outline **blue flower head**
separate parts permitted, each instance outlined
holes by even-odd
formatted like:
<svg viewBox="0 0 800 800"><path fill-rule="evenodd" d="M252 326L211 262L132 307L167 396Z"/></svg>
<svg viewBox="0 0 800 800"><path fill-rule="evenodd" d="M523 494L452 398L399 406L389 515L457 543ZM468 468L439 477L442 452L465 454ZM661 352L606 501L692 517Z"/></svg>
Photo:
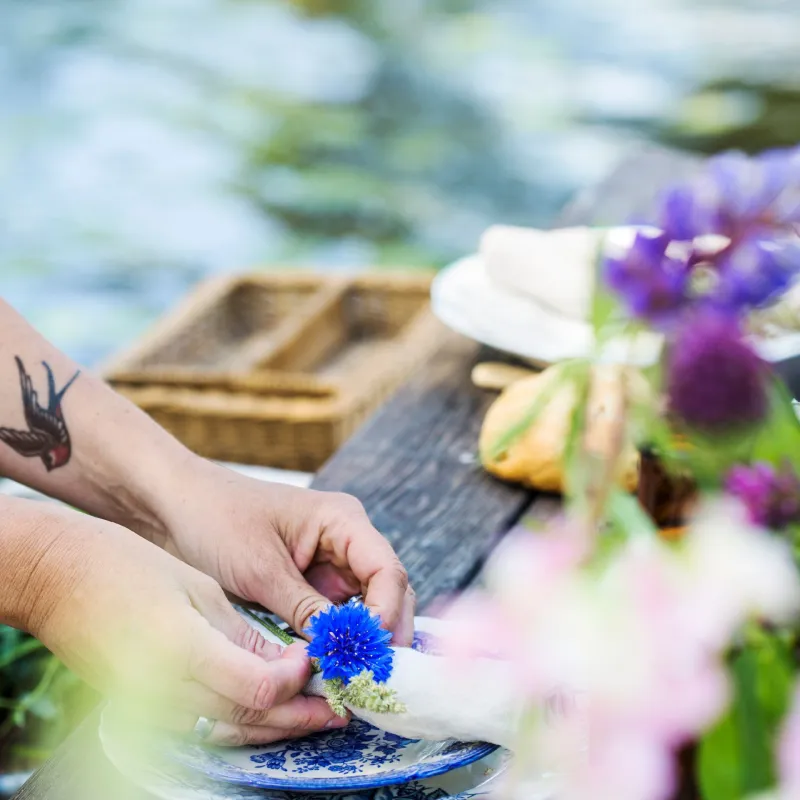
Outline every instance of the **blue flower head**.
<svg viewBox="0 0 800 800"><path fill-rule="evenodd" d="M383 683L390 677L393 665L393 653L389 645L391 633L382 629L380 619L372 614L364 605L354 599L347 604L329 609L314 616L305 632L312 638L307 650L310 657L318 660L324 680L341 679L346 686L350 680L366 670L372 671L375 682Z"/></svg>

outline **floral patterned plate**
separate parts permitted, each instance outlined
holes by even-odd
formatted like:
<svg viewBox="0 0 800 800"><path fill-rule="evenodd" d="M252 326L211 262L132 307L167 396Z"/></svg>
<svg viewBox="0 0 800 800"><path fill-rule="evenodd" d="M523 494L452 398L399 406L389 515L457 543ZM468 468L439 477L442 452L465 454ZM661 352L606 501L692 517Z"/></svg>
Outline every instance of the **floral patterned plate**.
<svg viewBox="0 0 800 800"><path fill-rule="evenodd" d="M100 731L100 737L106 754L111 762L136 785L162 800L414 800L487 800L496 783L507 769L510 759L509 751L499 750L467 766L437 777L400 785L350 791L309 795L305 792L263 789L229 783L219 783L195 771L186 769L165 758L157 739L137 736L123 718L113 712L111 705L104 710ZM531 800L552 797L549 793L534 796Z"/></svg>
<svg viewBox="0 0 800 800"><path fill-rule="evenodd" d="M498 749L495 745L485 743L433 742L406 739L380 730L362 721L354 720L348 727L264 746L234 748L212 747L184 739L170 738L166 744L166 755L182 766L218 781L260 788L312 792L360 790L406 783L442 774L473 763ZM426 630L428 620L418 619L414 648L424 652L436 652L436 637ZM275 639L269 632L259 628L266 637Z"/></svg>

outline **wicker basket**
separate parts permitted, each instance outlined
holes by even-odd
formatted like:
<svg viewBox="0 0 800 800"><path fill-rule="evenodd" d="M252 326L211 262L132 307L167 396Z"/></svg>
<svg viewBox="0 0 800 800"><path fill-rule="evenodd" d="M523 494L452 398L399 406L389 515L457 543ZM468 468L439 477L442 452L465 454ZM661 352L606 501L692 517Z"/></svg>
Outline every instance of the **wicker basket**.
<svg viewBox="0 0 800 800"><path fill-rule="evenodd" d="M114 359L103 371L109 382L193 450L209 458L308 471L317 470L360 425L441 343L443 330L429 310L430 275L416 272L367 275L348 279L310 275L262 273L217 280L203 285L131 349Z"/></svg>

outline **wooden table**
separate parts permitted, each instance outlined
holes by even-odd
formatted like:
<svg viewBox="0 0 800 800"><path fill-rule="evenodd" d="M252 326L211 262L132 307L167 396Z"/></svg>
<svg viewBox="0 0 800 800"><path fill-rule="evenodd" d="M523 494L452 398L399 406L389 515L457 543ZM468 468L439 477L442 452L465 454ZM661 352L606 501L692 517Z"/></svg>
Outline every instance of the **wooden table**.
<svg viewBox="0 0 800 800"><path fill-rule="evenodd" d="M492 357L475 344L454 334L444 334L442 347L408 385L403 388L337 454L314 479L314 488L348 492L361 499L376 526L389 538L408 569L423 612L440 595L465 587L473 580L501 536L530 509L535 497L526 491L494 481L481 470L475 459L476 444L483 416L493 396L472 387L469 377L472 366L481 358ZM152 796L124 780L105 758L97 734L99 712L92 714L15 796L15 800L152 800ZM627 221L632 214L647 212L659 187L698 168L695 157L650 147L626 159L603 184L577 198L558 218L558 225L619 223Z"/></svg>

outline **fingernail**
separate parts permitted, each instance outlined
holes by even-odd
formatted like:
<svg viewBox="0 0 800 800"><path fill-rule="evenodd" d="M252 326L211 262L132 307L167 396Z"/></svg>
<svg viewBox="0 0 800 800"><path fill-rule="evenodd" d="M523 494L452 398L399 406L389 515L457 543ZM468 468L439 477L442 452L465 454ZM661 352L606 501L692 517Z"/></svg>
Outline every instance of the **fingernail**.
<svg viewBox="0 0 800 800"><path fill-rule="evenodd" d="M347 717L341 717L337 716L326 723L325 728L328 729L336 729L345 727L349 724L350 720L349 716Z"/></svg>

